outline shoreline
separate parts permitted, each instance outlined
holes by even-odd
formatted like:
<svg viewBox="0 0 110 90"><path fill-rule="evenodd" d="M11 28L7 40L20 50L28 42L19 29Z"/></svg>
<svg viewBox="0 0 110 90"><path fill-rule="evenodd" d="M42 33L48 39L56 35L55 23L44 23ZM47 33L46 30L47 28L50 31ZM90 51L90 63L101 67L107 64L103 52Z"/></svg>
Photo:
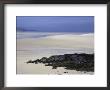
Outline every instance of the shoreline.
<svg viewBox="0 0 110 90"><path fill-rule="evenodd" d="M62 34L56 34L54 33L50 35L47 35L47 37L42 37L38 38L35 36L43 35L47 33L42 34L44 33L39 34L33 33L27 33L23 32L25 33L18 34L18 37L20 37L20 39L17 39L17 74L21 74L19 73L26 74L57 74L57 69L52 69L52 66L48 66L37 64L27 64L23 62L27 62L28 60L32 60L41 59L42 57L46 57L48 58L53 55L61 55L66 53L67 54L72 54L76 52L79 53L83 53L83 52L87 54L87 53L90 54L94 53L94 36L89 34L89 35L84 34L82 35L75 34L71 35L73 33L69 34L65 33L65 35L61 33ZM59 69L58 67L60 74L86 74L78 71L63 69L65 68ZM68 73L63 73L66 71L68 71Z"/></svg>

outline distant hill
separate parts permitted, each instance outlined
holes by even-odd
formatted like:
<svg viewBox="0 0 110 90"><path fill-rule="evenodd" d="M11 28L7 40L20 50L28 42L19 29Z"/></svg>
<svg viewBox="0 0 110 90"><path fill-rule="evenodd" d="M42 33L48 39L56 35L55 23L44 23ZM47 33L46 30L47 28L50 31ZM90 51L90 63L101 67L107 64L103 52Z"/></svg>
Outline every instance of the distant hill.
<svg viewBox="0 0 110 90"><path fill-rule="evenodd" d="M16 30L16 31L21 32L35 32L39 30L35 30L31 29L32 30L21 28L17 27Z"/></svg>

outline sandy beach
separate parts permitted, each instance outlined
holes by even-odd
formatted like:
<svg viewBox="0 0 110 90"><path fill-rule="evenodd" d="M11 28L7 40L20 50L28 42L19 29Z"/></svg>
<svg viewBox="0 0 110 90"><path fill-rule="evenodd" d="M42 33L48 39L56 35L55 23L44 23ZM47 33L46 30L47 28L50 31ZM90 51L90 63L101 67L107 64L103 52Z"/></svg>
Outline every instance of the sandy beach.
<svg viewBox="0 0 110 90"><path fill-rule="evenodd" d="M26 64L25 62L29 60L33 60L44 57L48 57L52 55L66 54L77 53L94 53L94 34L92 33L77 33L79 34L73 33L40 33L36 32L32 33L28 32L17 32L17 74L60 74L58 75L64 74L65 71L68 71L68 74L93 74L93 72L83 72L72 70L67 70L62 67L61 69L61 67L57 69L53 70L51 66L46 66L42 64Z"/></svg>

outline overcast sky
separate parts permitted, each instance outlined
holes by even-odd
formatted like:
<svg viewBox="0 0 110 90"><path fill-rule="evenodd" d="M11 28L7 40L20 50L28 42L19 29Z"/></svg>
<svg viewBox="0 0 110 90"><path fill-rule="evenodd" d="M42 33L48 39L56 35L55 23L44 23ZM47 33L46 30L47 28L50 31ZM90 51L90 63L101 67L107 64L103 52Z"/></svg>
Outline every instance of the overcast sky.
<svg viewBox="0 0 110 90"><path fill-rule="evenodd" d="M17 31L29 31L44 32L85 32L89 33L90 32L94 32L94 17L92 16L17 16L16 19Z"/></svg>

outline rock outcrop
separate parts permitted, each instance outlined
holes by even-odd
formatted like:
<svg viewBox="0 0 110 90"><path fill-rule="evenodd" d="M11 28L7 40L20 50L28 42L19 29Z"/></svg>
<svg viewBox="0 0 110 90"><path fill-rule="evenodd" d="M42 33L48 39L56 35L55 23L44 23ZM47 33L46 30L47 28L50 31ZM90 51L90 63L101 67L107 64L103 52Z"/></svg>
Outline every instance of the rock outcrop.
<svg viewBox="0 0 110 90"><path fill-rule="evenodd" d="M34 61L30 60L26 63L33 63L37 64L40 63L44 63L46 67L47 66L52 66L54 70L55 69L58 67L65 67L63 68L71 70L84 71L94 71L94 54L87 54L83 53L79 54L75 53L76 54L71 54L57 55L50 56L49 58L45 57L41 58L42 59L32 60Z"/></svg>

